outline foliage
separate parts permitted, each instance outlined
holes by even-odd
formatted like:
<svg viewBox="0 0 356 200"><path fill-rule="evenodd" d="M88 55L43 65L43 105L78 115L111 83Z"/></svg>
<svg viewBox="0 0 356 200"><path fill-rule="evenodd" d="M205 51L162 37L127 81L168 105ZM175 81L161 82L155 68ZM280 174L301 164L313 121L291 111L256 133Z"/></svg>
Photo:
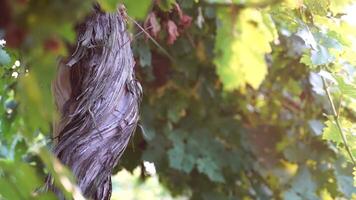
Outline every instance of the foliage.
<svg viewBox="0 0 356 200"><path fill-rule="evenodd" d="M267 64L265 63L264 56L266 53L270 53L271 49L270 44L276 35L276 31L273 23L270 18L269 14L260 11L256 9L248 8L235 13L234 9L224 8L218 9L218 18L220 23L218 23L217 31L215 49L217 56L215 62L217 66L217 72L224 85L224 88L228 90L236 89L240 86L245 87L245 83L250 85L257 90L267 74Z"/></svg>
<svg viewBox="0 0 356 200"><path fill-rule="evenodd" d="M355 28L345 20L344 10L353 1L347 0L292 0L278 1L255 0L239 1L207 0L185 1L161 0L151 4L150 0L125 1L133 34L133 44L137 64L136 69L144 89L144 97L141 113L142 135L139 129L133 139L133 145L126 151L120 166L132 171L145 160L155 163L160 182L174 194L186 194L192 199L317 199L356 198L355 168L356 148L355 124L356 119L355 44ZM5 1L12 14L6 25L0 24L7 42L6 47L0 47L0 97L0 126L0 189L1 199L21 199L20 195L37 199L41 193L32 193L49 171L58 175L58 181L70 176L65 170L49 153L46 138L50 138L50 123L54 117L50 89L50 85L58 57L66 54L74 40L74 27L89 12L92 1L67 0L65 4L58 1L47 1L43 4L30 1ZM77 193L74 185L59 181L58 186L69 195ZM99 0L100 4L107 10L115 10L118 0ZM34 175L24 180L24 172ZM20 59L21 66L14 65L15 59ZM132 19L140 20L140 28ZM7 192L22 189L21 193ZM0 12L0 16L5 18L6 12ZM4 179L10 176L15 182ZM18 73L20 79L14 77Z"/></svg>

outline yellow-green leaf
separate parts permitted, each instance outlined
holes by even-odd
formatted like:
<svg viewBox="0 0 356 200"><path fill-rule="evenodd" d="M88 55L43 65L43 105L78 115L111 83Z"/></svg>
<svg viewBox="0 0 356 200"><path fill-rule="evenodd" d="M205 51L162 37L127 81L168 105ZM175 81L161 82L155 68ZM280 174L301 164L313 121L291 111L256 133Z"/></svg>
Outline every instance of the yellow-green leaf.
<svg viewBox="0 0 356 200"><path fill-rule="evenodd" d="M274 25L269 16L256 9L246 9L241 11L238 15L229 9L220 9L218 12L219 21L216 39L215 48L216 57L214 61L217 67L217 72L223 82L225 90L231 90L243 87L247 84L250 85L257 90L267 74L267 67L264 56L271 51L270 43L276 36Z"/></svg>
<svg viewBox="0 0 356 200"><path fill-rule="evenodd" d="M98 0L99 3L103 9L107 11L112 12L116 10L118 5L121 4L122 4L126 7L128 15L133 18L138 19L144 19L146 16L149 8L152 3L152 1L150 0L142 0L138 1L132 0Z"/></svg>
<svg viewBox="0 0 356 200"><path fill-rule="evenodd" d="M332 119L332 117L329 117L329 118L325 123L326 126L323 131L323 136L321 137L325 140L334 141L332 142L341 143L342 141L342 137L341 139L340 133L336 124L335 120Z"/></svg>

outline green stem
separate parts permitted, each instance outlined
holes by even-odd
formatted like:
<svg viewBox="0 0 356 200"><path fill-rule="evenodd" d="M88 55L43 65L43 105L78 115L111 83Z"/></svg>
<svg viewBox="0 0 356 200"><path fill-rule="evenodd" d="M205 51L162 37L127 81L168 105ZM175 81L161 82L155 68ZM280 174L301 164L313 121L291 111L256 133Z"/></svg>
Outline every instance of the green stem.
<svg viewBox="0 0 356 200"><path fill-rule="evenodd" d="M253 2L248 3L248 2L243 3L239 3L225 2L227 3L222 2L218 2L210 3L207 1L202 1L203 4L212 5L220 7L235 8L235 9L252 8L260 9L275 5L282 2L282 0L268 0L261 2L257 2L253 3Z"/></svg>
<svg viewBox="0 0 356 200"><path fill-rule="evenodd" d="M346 150L354 166L356 166L356 163L354 158L352 154L349 146L348 145L347 141L346 136L342 128L341 124L339 120L339 114L336 109L336 108L332 99L332 97L327 87L326 81L324 77L322 76L321 76L323 84L324 91L326 92L327 96L332 108L333 116L337 125L338 128L344 144ZM341 106L341 101L340 104Z"/></svg>

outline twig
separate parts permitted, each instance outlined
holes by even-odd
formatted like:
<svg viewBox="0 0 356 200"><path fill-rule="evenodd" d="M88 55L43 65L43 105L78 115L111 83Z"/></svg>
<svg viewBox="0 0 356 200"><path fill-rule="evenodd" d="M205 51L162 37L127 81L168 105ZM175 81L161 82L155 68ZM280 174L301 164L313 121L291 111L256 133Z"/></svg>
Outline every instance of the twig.
<svg viewBox="0 0 356 200"><path fill-rule="evenodd" d="M340 113L342 105L343 96L341 93L339 100L338 106L337 109L337 113L339 117L340 115Z"/></svg>
<svg viewBox="0 0 356 200"><path fill-rule="evenodd" d="M173 61L174 59L158 42L141 26L138 22L129 16L127 14L128 19L130 19L136 26L140 28L153 43L169 58Z"/></svg>
<svg viewBox="0 0 356 200"><path fill-rule="evenodd" d="M267 1L259 2L241 3L236 3L228 2L226 3L222 2L216 3L218 2L212 3L210 3L206 1L202 1L203 4L214 5L212 6L223 7L228 7L236 9L253 8L259 8L261 9L270 6L272 6L281 2L283 1L281 0L265 0Z"/></svg>
<svg viewBox="0 0 356 200"><path fill-rule="evenodd" d="M321 76L323 84L324 91L326 92L329 102L332 108L332 110L333 116L338 128L344 144L346 150L354 166L356 166L356 163L354 158L352 154L349 146L348 145L346 137L341 125L340 121L339 120L339 114L337 111L333 101L330 93L327 87L326 81L324 77L322 76ZM340 104L341 106L341 101Z"/></svg>
<svg viewBox="0 0 356 200"><path fill-rule="evenodd" d="M139 36L145 32L141 31L140 32L135 34L133 37L132 41L139 37ZM127 41L123 43L120 47L121 48L130 42L131 42L131 39L128 39ZM150 27L146 28L146 31L152 28L154 26L148 26Z"/></svg>

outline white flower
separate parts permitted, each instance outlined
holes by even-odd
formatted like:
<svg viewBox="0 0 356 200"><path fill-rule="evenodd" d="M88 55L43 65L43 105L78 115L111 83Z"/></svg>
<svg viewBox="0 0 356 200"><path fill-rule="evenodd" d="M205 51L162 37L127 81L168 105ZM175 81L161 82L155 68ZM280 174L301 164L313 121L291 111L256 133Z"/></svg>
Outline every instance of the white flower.
<svg viewBox="0 0 356 200"><path fill-rule="evenodd" d="M3 47L5 46L6 42L4 39L0 39L0 46Z"/></svg>
<svg viewBox="0 0 356 200"><path fill-rule="evenodd" d="M19 60L16 60L13 66L12 65L12 69L16 69L18 66L19 68L21 64Z"/></svg>
<svg viewBox="0 0 356 200"><path fill-rule="evenodd" d="M148 162L149 161L144 161L144 167L146 171L149 175L155 175L156 173L156 169L154 163Z"/></svg>
<svg viewBox="0 0 356 200"><path fill-rule="evenodd" d="M14 77L16 79L18 77L19 73L15 71L15 72L12 73L12 77Z"/></svg>
<svg viewBox="0 0 356 200"><path fill-rule="evenodd" d="M20 61L18 60L16 60L14 64L17 68L18 67L20 66Z"/></svg>

